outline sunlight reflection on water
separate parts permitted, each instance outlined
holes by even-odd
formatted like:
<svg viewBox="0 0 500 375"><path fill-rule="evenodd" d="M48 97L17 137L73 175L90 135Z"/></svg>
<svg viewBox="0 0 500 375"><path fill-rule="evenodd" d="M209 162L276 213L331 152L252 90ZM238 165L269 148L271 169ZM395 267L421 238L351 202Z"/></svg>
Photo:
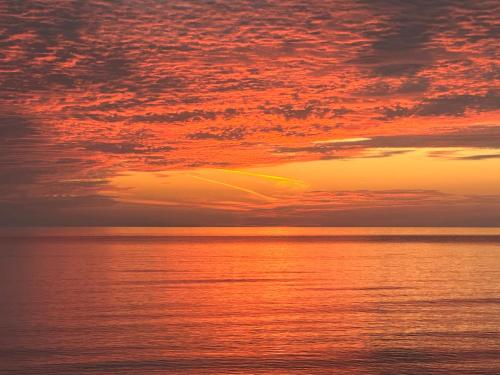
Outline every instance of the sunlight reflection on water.
<svg viewBox="0 0 500 375"><path fill-rule="evenodd" d="M199 374L498 374L500 351L500 243L494 235L487 241L481 241L485 234L496 235L495 230L478 233L478 229L429 233L447 236L444 242L431 236L416 241L417 232L406 229L409 241L396 230L397 240L385 241L369 240L372 233L365 231L363 241L332 239L330 229L291 229L298 238L284 236L289 228L269 229L270 239L264 234L249 240L247 233L257 233L254 228L241 229L241 238L209 239L206 235L178 240L172 230L149 229L141 233L119 229L88 229L75 229L70 238L67 229L41 240L34 231L33 237L2 238L0 254L0 296L4 302L0 307L0 372L8 374L142 374L146 373ZM457 234L475 235L479 241L461 241ZM356 235L357 230L342 228L335 235ZM221 236L225 229L214 229L209 235ZM80 240L86 236L93 237L92 241Z"/></svg>

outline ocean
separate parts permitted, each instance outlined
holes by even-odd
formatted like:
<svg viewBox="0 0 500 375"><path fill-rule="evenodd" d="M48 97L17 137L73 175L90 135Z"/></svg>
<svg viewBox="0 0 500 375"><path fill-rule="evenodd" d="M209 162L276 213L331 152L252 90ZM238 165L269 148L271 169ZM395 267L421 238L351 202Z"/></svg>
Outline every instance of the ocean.
<svg viewBox="0 0 500 375"><path fill-rule="evenodd" d="M500 229L472 228L21 228L3 228L0 233L0 374L298 374L372 374L377 375L466 374L500 375Z"/></svg>

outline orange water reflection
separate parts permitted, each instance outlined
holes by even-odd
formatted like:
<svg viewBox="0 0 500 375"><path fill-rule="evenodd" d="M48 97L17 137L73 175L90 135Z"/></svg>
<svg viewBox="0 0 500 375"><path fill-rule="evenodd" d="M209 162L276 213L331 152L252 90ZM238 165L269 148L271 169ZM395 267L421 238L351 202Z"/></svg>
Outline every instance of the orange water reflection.
<svg viewBox="0 0 500 375"><path fill-rule="evenodd" d="M398 373L427 374L433 371L496 371L498 365L494 358L500 351L498 327L500 312L498 278L500 274L500 247L498 241L453 242L430 238L426 241L329 241L312 236L306 241L290 238L213 237L182 237L155 239L147 236L131 241L129 237L97 237L91 240L68 238L4 239L1 252L2 290L11 302L1 310L7 324L2 325L1 356L6 369L39 373L90 373L249 374L353 374ZM271 229L266 233L283 234L290 229Z"/></svg>

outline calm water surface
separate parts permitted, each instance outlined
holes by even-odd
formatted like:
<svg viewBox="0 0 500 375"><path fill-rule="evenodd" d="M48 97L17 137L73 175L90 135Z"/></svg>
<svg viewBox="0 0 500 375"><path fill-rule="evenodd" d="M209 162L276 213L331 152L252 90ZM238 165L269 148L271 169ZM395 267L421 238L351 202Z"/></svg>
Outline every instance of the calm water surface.
<svg viewBox="0 0 500 375"><path fill-rule="evenodd" d="M80 229L1 230L0 238L0 374L372 374L383 375L426 374L500 374L500 229L307 229L303 228L199 229Z"/></svg>

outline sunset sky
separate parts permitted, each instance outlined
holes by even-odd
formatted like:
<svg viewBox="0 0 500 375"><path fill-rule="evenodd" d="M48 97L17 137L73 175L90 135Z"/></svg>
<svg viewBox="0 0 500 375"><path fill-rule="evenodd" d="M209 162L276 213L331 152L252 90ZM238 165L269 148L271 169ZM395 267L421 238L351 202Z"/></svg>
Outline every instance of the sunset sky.
<svg viewBox="0 0 500 375"><path fill-rule="evenodd" d="M358 0L354 1L236 0L117 0L4 0L0 2L0 225L231 226L235 225L430 226L500 226L500 122L499 55L500 2L496 0Z"/></svg>

